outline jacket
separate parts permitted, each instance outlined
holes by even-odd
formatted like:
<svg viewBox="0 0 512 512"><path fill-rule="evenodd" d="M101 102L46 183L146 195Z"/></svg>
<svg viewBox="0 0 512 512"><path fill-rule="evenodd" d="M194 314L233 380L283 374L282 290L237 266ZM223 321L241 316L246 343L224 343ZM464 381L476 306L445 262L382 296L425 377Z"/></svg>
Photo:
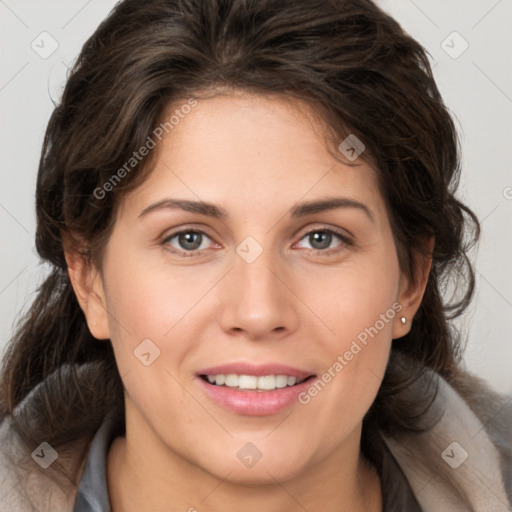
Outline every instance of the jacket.
<svg viewBox="0 0 512 512"><path fill-rule="evenodd" d="M407 389L411 400L427 385L435 383L437 392L425 416L429 428L423 432L394 435L383 434L378 437L382 441L379 453L383 473L381 477L385 512L512 512L512 397L502 396L490 390L482 380L463 372L449 383L437 374L429 370ZM86 462L91 440L76 441L59 448L60 473L51 466L45 469L35 462L44 453L45 445L28 446L23 442L13 417L5 417L0 424L0 512L73 512ZM36 387L18 406L17 410L31 410L30 406L40 398ZM93 504L89 510L96 510Z"/></svg>

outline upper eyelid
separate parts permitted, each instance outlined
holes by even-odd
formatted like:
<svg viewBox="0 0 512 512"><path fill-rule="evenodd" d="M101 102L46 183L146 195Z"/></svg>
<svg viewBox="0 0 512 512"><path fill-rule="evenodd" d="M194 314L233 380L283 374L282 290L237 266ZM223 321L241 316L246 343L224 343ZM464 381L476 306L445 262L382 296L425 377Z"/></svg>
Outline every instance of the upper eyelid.
<svg viewBox="0 0 512 512"><path fill-rule="evenodd" d="M353 238L353 235L348 230L338 227L331 227L324 224L319 227L309 227L302 229L298 230L294 235L294 237L300 236L302 238L307 235L313 232L318 232L325 231L330 232L337 235L341 237L349 238Z"/></svg>
<svg viewBox="0 0 512 512"><path fill-rule="evenodd" d="M182 233L197 232L205 235L212 239L212 236L208 234L208 232L202 227L189 226L185 225L185 226L164 231L163 235L160 237L164 240L166 240Z"/></svg>

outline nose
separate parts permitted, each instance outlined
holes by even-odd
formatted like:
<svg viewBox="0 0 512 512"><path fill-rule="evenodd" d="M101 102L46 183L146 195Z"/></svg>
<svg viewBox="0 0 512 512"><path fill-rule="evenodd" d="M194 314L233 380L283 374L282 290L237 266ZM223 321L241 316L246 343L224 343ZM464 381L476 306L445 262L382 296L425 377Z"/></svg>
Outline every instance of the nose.
<svg viewBox="0 0 512 512"><path fill-rule="evenodd" d="M219 321L223 330L233 335L244 336L249 339L255 341L281 338L296 330L299 324L299 301L291 290L289 273L283 270L285 263L278 266L271 256L271 251L264 251L257 260L249 263L239 256L235 255L234 267L222 284L220 295L221 308Z"/></svg>

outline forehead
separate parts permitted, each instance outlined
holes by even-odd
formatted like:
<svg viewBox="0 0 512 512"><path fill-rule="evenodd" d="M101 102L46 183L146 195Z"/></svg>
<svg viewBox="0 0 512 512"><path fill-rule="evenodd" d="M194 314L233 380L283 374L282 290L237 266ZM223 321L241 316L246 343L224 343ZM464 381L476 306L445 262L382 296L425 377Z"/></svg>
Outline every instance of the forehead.
<svg viewBox="0 0 512 512"><path fill-rule="evenodd" d="M333 137L313 107L300 100L280 97L249 94L225 94L207 98L198 98L196 106L180 116L174 115L172 128L157 145L158 153L153 170L141 186L130 193L124 205L135 212L167 195L222 204L228 211L230 202L240 212L249 213L286 204L291 205L301 200L341 195L373 203L376 209L383 207L375 170L360 157L352 166L340 153L340 158L335 158L327 142ZM174 102L163 117L164 121L180 110L180 102Z"/></svg>

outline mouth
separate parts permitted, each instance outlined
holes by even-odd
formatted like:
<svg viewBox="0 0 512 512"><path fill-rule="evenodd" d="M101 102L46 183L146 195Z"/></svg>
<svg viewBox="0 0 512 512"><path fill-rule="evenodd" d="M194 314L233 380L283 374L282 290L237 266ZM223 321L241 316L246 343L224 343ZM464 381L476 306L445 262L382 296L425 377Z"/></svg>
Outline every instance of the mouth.
<svg viewBox="0 0 512 512"><path fill-rule="evenodd" d="M275 375L264 375L226 374L202 374L198 376L210 385L221 387L225 387L239 391L250 391L263 392L297 386L310 379L314 379L315 375L310 375L302 379L292 375L281 374Z"/></svg>
<svg viewBox="0 0 512 512"><path fill-rule="evenodd" d="M316 378L316 374L288 366L276 364L255 365L250 363L243 362L219 366L202 370L197 373L196 377L206 397L218 406L235 414L250 416L263 416L276 414L298 403L298 396L310 387L312 381Z"/></svg>

